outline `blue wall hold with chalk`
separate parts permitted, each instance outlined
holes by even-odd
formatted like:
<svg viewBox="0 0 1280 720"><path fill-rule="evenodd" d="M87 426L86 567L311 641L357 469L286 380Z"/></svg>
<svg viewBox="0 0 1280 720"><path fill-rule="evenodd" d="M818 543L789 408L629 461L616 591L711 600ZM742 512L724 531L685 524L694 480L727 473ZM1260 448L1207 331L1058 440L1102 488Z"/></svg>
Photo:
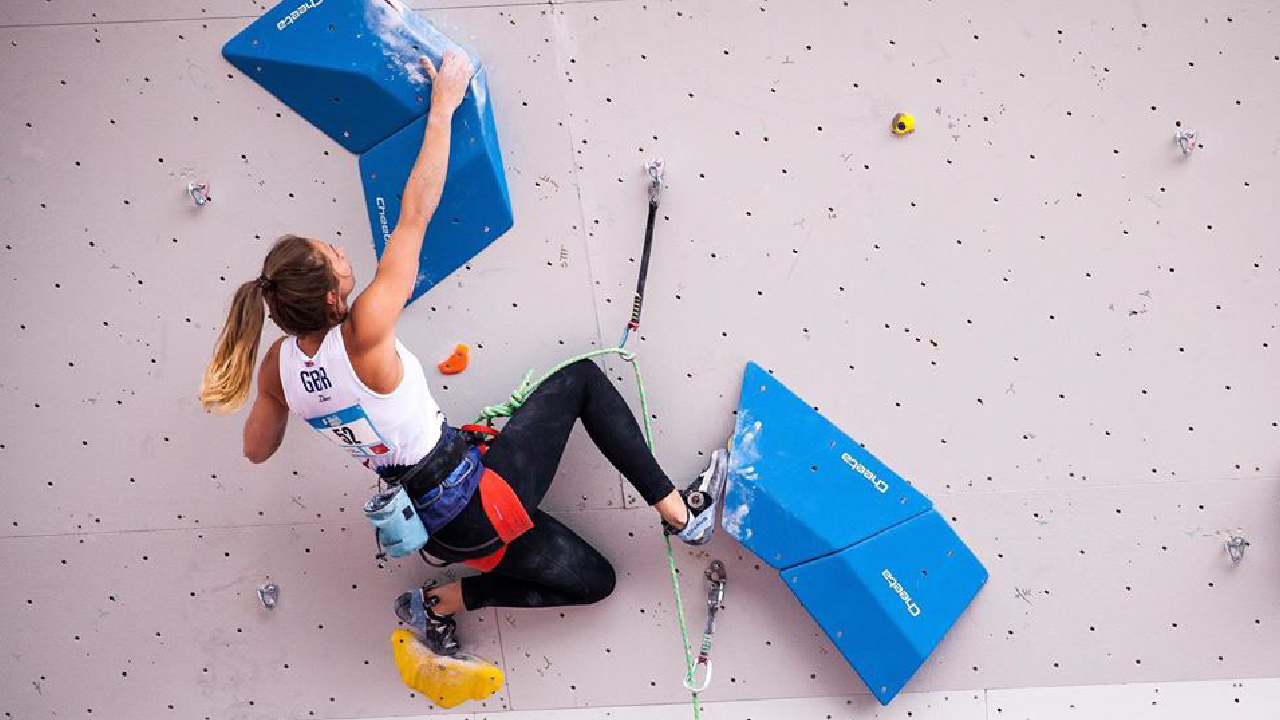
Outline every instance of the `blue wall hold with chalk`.
<svg viewBox="0 0 1280 720"><path fill-rule="evenodd" d="M430 82L418 59L425 54L437 65L447 50L467 52L397 0L287 0L268 11L223 46L224 58L347 150L365 154L360 163L375 250L379 256L398 218L402 192L420 148L430 101ZM512 227L514 222L485 74L475 57L470 58L477 71L465 100L454 114L449 173L440 206L428 228L420 261L420 272L410 303Z"/></svg>
<svg viewBox="0 0 1280 720"><path fill-rule="evenodd" d="M932 502L756 363L747 363L731 451L722 525L727 531L774 568L882 704L891 701L932 652L987 580L987 571L932 506Z"/></svg>

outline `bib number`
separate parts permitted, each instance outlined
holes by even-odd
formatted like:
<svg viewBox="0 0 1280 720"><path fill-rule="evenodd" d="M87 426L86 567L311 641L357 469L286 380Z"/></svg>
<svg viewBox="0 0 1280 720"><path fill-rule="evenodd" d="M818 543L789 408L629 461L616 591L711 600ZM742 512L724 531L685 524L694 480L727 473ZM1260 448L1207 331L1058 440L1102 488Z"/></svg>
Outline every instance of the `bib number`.
<svg viewBox="0 0 1280 720"><path fill-rule="evenodd" d="M306 420L310 425L328 439L346 450L356 459L365 460L386 455L392 453L392 447L380 435L360 405L354 405L337 412Z"/></svg>

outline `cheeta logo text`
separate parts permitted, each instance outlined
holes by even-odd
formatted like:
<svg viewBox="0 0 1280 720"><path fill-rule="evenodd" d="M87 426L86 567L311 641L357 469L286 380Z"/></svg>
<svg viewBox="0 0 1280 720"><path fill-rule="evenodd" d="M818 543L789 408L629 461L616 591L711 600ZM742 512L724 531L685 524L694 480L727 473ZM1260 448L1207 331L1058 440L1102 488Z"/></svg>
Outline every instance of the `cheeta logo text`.
<svg viewBox="0 0 1280 720"><path fill-rule="evenodd" d="M277 23L277 29L282 31L288 26L297 21L297 19L309 10L314 9L323 4L324 0L307 0L298 7L298 8L292 11L284 18Z"/></svg>
<svg viewBox="0 0 1280 720"><path fill-rule="evenodd" d="M882 494L887 493L889 486L887 482L879 478L847 452L842 454L842 460L847 464L855 471L867 478L876 489Z"/></svg>
<svg viewBox="0 0 1280 720"><path fill-rule="evenodd" d="M882 577L888 581L890 589L896 592L896 593L905 604L907 610L911 616L915 617L920 615L921 611L919 607L912 601L909 595L889 570L885 569L882 572Z"/></svg>
<svg viewBox="0 0 1280 720"><path fill-rule="evenodd" d="M382 197L375 198L375 204L378 211L380 227L383 233L384 245L389 241L390 231L386 214L386 204Z"/></svg>

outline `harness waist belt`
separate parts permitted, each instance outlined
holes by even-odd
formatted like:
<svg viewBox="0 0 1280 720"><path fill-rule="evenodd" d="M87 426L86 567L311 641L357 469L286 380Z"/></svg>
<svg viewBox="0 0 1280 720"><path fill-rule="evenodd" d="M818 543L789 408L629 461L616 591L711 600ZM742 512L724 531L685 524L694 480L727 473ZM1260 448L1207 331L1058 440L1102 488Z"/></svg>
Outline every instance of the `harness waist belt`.
<svg viewBox="0 0 1280 720"><path fill-rule="evenodd" d="M441 435L434 448L415 465L400 473L379 474L387 484L399 484L404 487L411 498L417 498L440 485L462 461L469 447L465 440L458 431L446 424L442 429Z"/></svg>

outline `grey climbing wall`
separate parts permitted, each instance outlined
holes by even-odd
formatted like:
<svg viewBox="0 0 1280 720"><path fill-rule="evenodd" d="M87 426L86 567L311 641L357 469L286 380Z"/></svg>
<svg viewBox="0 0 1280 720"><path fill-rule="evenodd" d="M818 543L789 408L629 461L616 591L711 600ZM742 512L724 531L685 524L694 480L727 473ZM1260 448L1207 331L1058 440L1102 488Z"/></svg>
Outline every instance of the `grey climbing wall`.
<svg viewBox="0 0 1280 720"><path fill-rule="evenodd" d="M1125 717L1269 717L1279 702L1280 567L1280 384L1276 378L1280 203L1280 20L1270 2L993 3L684 0L412 3L487 63L517 227L407 311L400 337L430 368L462 341L474 349L465 375L428 378L453 422L506 395L527 368L545 368L571 354L616 343L629 313L645 219L644 161L661 155L669 166L637 352L644 368L660 459L673 477L689 477L729 432L743 363L758 360L932 499L989 568L992 580L884 718L1081 717L1075 709L1127 708ZM375 267L354 159L220 59L219 47L270 5L242 0L210 3L13 0L0 5L0 481L0 710L6 718L343 718L441 714L401 684L390 659L391 599L431 575L420 562L377 563L360 508L372 479L294 421L277 456L257 467L240 457L243 416L203 415L195 393L235 286L257 275L267 246L284 232L319 237L345 246L362 284ZM480 611L462 618L463 643L506 668L503 691L450 713L531 720L688 716L680 635L656 518L581 435L574 437L547 506L612 559L620 576L615 596L593 607ZM865 716L876 709L860 682L774 574L724 536L702 550L676 549L691 628L703 622L702 569L712 556L726 561L731 581L716 643L707 718ZM891 136L889 119L904 110L917 116L915 134ZM255 590L269 580L282 588L276 611L263 610ZM208 181L213 202L197 208L187 195L188 180ZM1197 130L1199 146L1185 157L1173 140L1179 129ZM1223 548L1232 534L1252 543L1237 566ZM608 363L622 390L636 400L627 367Z"/></svg>

